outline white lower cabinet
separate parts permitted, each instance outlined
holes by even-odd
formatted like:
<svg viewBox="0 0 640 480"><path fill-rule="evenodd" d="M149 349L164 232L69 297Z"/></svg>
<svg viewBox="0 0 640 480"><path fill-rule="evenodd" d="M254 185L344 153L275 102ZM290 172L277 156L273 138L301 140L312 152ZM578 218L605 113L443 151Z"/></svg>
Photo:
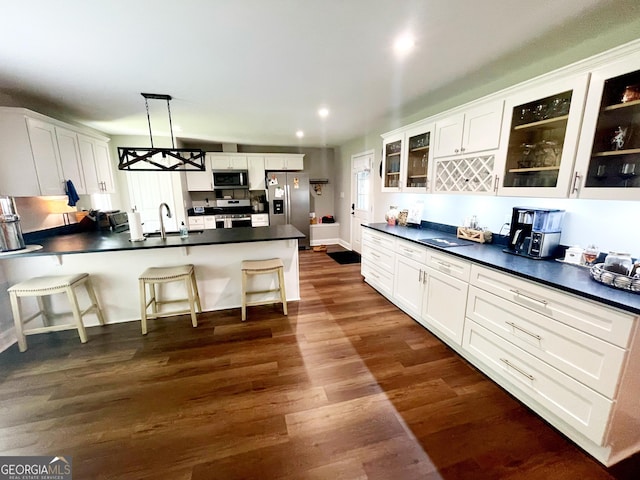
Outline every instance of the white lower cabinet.
<svg viewBox="0 0 640 480"><path fill-rule="evenodd" d="M410 314L415 318L419 318L421 313L424 286L423 281L423 275L425 275L425 265L414 260L398 254L396 255L395 278L393 293L393 299L405 312Z"/></svg>
<svg viewBox="0 0 640 480"><path fill-rule="evenodd" d="M465 316L465 309L468 287L468 283L426 266L424 274L424 289L420 322L428 328L433 329L445 336L458 345L462 344L462 339Z"/></svg>
<svg viewBox="0 0 640 480"><path fill-rule="evenodd" d="M362 272L368 282L483 372L601 462L609 466L640 450L640 334L637 316L518 276L502 272L417 243L365 228L363 232Z"/></svg>
<svg viewBox="0 0 640 480"><path fill-rule="evenodd" d="M395 257L394 247L395 242L392 236L371 231L370 229L364 229L362 235L362 244L361 273L367 283L389 298L393 297L394 281Z"/></svg>
<svg viewBox="0 0 640 480"><path fill-rule="evenodd" d="M602 444L613 402L609 399L519 348L476 323L469 320L465 329L463 347L490 369L522 393L518 398L544 417L545 413L540 406L556 415L573 428L598 445ZM527 400L532 399L535 403Z"/></svg>

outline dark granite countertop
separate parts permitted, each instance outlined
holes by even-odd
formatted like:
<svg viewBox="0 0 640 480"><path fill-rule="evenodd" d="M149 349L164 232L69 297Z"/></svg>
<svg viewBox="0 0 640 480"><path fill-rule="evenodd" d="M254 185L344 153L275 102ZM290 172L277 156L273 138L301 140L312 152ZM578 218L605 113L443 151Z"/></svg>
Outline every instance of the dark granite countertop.
<svg viewBox="0 0 640 480"><path fill-rule="evenodd" d="M42 245L43 249L2 257L6 259L27 256L59 255L116 251L179 247L269 241L305 238L304 234L291 225L262 227L242 227L227 229L209 229L190 233L189 237L184 239L172 234L165 239L158 237L148 237L145 241L131 242L129 231L118 233L113 233L109 231L96 231L72 233L35 238L26 238L26 243Z"/></svg>
<svg viewBox="0 0 640 480"><path fill-rule="evenodd" d="M472 245L443 248L431 245L425 245L448 254L534 281L636 314L640 314L640 294L627 291L607 286L597 282L590 277L589 268L563 263L553 259L541 260L531 259L503 252L503 245L473 243ZM438 230L426 228L421 229L408 227L390 226L385 223L371 223L362 226L424 245L417 240L431 238L445 238L456 239L455 235Z"/></svg>

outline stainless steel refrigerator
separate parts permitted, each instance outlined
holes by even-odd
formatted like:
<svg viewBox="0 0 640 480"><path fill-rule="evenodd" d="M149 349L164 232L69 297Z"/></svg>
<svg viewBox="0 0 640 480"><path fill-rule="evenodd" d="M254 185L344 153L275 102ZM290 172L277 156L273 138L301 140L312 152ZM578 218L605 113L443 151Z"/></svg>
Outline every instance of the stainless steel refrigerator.
<svg viewBox="0 0 640 480"><path fill-rule="evenodd" d="M291 224L307 237L299 240L299 248L309 248L310 244L309 236L310 232L309 207L310 203L309 194L309 175L301 172L268 172L267 177L270 225L280 225Z"/></svg>

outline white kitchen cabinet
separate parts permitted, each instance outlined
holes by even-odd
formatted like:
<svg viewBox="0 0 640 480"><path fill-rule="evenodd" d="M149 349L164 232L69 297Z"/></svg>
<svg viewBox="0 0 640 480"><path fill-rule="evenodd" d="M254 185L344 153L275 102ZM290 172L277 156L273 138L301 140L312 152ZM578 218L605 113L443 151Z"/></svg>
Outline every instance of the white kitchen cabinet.
<svg viewBox="0 0 640 480"><path fill-rule="evenodd" d="M211 166L212 170L248 170L248 165L247 156L242 154L230 153L213 153L208 155L211 160Z"/></svg>
<svg viewBox="0 0 640 480"><path fill-rule="evenodd" d="M265 180L266 176L265 169L265 160L264 156L255 156L253 155L248 157L248 168L249 190L266 190L266 185Z"/></svg>
<svg viewBox="0 0 640 480"><path fill-rule="evenodd" d="M602 445L612 407L612 401L569 376L517 347L476 323L470 320L465 328L463 347L483 364L485 373L491 373L510 386L506 388L513 393L517 392L517 397L535 411L544 417L550 412L569 426L597 445Z"/></svg>
<svg viewBox="0 0 640 480"><path fill-rule="evenodd" d="M191 230L202 230L206 227L205 226L204 216L189 216L187 217L187 221L188 229Z"/></svg>
<svg viewBox="0 0 640 480"><path fill-rule="evenodd" d="M205 215L204 218L204 229L216 229L216 219L214 215Z"/></svg>
<svg viewBox="0 0 640 480"><path fill-rule="evenodd" d="M382 192L426 193L430 188L432 157L431 140L433 136L434 123L421 123L400 132L383 135L383 156L381 168L383 177L382 186Z"/></svg>
<svg viewBox="0 0 640 480"><path fill-rule="evenodd" d="M383 151L381 168L382 180L381 192L400 192L402 187L401 174L401 169L406 151L404 147L404 132L399 132L389 135L383 135Z"/></svg>
<svg viewBox="0 0 640 480"><path fill-rule="evenodd" d="M189 171L185 172L186 175L187 191L205 191L209 192L213 191L212 156L212 154L205 154L205 171Z"/></svg>
<svg viewBox="0 0 640 480"><path fill-rule="evenodd" d="M504 142L497 157L496 171L499 176L498 194L503 195L545 197L566 197L569 192L583 114L585 97L589 78L589 74L581 74L542 84L511 95L506 100L502 137L509 140Z"/></svg>
<svg viewBox="0 0 640 480"><path fill-rule="evenodd" d="M362 246L361 273L367 283L389 298L393 297L394 281L395 257L394 247L395 241L391 236L372 231L369 229L363 229L362 236Z"/></svg>
<svg viewBox="0 0 640 480"><path fill-rule="evenodd" d="M396 259L394 276L395 278L393 296L394 301L404 310L415 318L419 318L421 313L423 294L423 276L425 271L426 249L420 245L402 240L396 240L395 253L396 251L395 260Z"/></svg>
<svg viewBox="0 0 640 480"><path fill-rule="evenodd" d="M304 169L304 155L296 154L270 154L265 156L265 171L284 171L286 170L299 171Z"/></svg>
<svg viewBox="0 0 640 480"><path fill-rule="evenodd" d="M55 130L55 126L47 122L37 119L26 117L27 125L40 191L40 195L61 195L65 194L65 180L59 155Z"/></svg>
<svg viewBox="0 0 640 480"><path fill-rule="evenodd" d="M582 125L572 188L569 195L583 198L627 200L640 200L640 52L632 52L613 62L592 71Z"/></svg>
<svg viewBox="0 0 640 480"><path fill-rule="evenodd" d="M252 214L251 217L251 227L269 226L269 214L261 213L257 214Z"/></svg>
<svg viewBox="0 0 640 480"><path fill-rule="evenodd" d="M504 102L500 100L478 105L470 108L463 112L436 121L435 128L434 157L436 158L457 155L467 155L471 153L497 149L499 146Z"/></svg>
<svg viewBox="0 0 640 480"><path fill-rule="evenodd" d="M99 193L113 193L115 190L111 161L108 143L96 138L80 134L78 134L78 138L80 155L85 178L86 191L88 194Z"/></svg>
<svg viewBox="0 0 640 480"><path fill-rule="evenodd" d="M471 285L467 305L467 316L490 331L574 378L609 398L613 398L625 356L625 349L607 342L556 320Z"/></svg>
<svg viewBox="0 0 640 480"><path fill-rule="evenodd" d="M87 194L84 174L81 161L79 146L78 136L76 132L56 126L55 130L62 169L65 180L71 180L77 193L80 194Z"/></svg>

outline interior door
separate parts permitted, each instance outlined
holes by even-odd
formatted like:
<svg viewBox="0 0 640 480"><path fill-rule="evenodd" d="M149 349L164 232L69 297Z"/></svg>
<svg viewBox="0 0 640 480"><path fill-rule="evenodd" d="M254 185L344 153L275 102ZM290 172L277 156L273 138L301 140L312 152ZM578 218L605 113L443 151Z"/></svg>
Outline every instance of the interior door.
<svg viewBox="0 0 640 480"><path fill-rule="evenodd" d="M352 250L362 254L362 229L361 224L368 223L371 219L373 214L372 209L372 190L371 167L374 163L375 155L375 150L372 150L352 156L352 173L351 190L352 194L351 203L351 240L350 242Z"/></svg>

